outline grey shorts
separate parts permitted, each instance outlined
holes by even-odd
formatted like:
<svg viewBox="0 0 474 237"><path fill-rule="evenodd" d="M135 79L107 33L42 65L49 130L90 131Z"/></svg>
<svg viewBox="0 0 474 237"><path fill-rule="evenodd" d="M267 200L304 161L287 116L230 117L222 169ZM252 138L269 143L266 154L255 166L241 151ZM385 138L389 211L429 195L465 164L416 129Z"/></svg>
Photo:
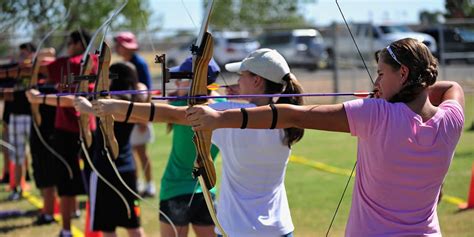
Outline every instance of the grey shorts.
<svg viewBox="0 0 474 237"><path fill-rule="evenodd" d="M152 123L148 123L146 124L146 128L144 131L140 130L140 126L136 124L133 128L130 137L130 142L132 146L143 145L144 145L153 141L154 140L154 136L153 127Z"/></svg>
<svg viewBox="0 0 474 237"><path fill-rule="evenodd" d="M26 149L30 134L31 120L31 115L22 115L10 114L10 119L8 126L8 142L13 145L14 149L9 149L9 155L10 161L16 164L20 164L24 162L26 153Z"/></svg>

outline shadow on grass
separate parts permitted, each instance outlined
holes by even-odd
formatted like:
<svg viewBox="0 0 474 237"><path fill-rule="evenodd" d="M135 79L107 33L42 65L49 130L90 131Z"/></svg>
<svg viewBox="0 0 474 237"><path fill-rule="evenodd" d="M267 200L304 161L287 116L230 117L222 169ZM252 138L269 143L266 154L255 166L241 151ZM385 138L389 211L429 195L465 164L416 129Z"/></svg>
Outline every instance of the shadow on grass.
<svg viewBox="0 0 474 237"><path fill-rule="evenodd" d="M465 151L461 152L455 152L455 155L456 159L462 159L467 158L471 159L473 157L474 153L471 151Z"/></svg>
<svg viewBox="0 0 474 237"><path fill-rule="evenodd" d="M30 217L36 216L38 214L38 210L30 210L26 211L14 210L7 210L3 211L0 211L0 221L4 221L21 218ZM34 226L32 222L27 224L15 224L4 226L0 226L0 234L7 234L7 233L21 229L24 229L29 228Z"/></svg>
<svg viewBox="0 0 474 237"><path fill-rule="evenodd" d="M32 210L28 210L26 211L20 210L4 210L0 211L0 221L4 221L7 220L20 218L27 217L32 217L38 215L39 211L36 209Z"/></svg>
<svg viewBox="0 0 474 237"><path fill-rule="evenodd" d="M33 226L33 224L29 223L31 224L25 224L13 225L0 227L0 232L1 234L5 234L15 230L29 228Z"/></svg>

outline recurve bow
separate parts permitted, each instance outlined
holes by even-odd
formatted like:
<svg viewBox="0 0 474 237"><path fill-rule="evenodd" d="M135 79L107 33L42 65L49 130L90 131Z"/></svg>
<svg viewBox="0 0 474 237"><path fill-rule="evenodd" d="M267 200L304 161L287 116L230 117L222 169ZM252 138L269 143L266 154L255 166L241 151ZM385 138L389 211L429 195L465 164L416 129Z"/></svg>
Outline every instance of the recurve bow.
<svg viewBox="0 0 474 237"><path fill-rule="evenodd" d="M196 148L196 159L194 165L193 176L199 180L208 209L215 224L223 236L227 236L224 230L220 224L216 215L216 211L214 207L210 191L216 184L216 174L213 160L210 154L212 131L199 131L194 132L193 141ZM213 39L211 34L207 31L210 17L214 3L212 0L208 2L207 11L202 23L200 32L196 41L196 44L192 46L193 60L193 77L189 94L189 96L203 96L207 95L207 91L208 65L213 55ZM205 104L207 100L192 98L188 100L188 105L191 106Z"/></svg>

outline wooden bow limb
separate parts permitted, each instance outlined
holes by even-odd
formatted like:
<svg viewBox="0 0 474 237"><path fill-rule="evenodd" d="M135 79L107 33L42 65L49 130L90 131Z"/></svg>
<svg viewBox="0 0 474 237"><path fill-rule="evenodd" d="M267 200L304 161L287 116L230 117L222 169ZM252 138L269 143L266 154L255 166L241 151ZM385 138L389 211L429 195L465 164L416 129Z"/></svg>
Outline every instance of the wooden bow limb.
<svg viewBox="0 0 474 237"><path fill-rule="evenodd" d="M33 122L32 124L35 131L40 141L49 152L55 157L64 165L68 172L70 179L73 179L73 173L72 169L65 159L64 157L63 157L47 143L43 136L39 127L42 121L41 116L39 109L39 104L35 104L31 103L31 113L33 118ZM61 23L48 32L45 36L41 39L37 49L32 59L33 64L32 67L32 72L30 81L29 86L31 88L37 88L38 84L38 75L40 71L41 62L50 55L45 54L41 54L41 48L46 39L56 30L61 26ZM65 17L67 19L69 15L69 10Z"/></svg>
<svg viewBox="0 0 474 237"><path fill-rule="evenodd" d="M80 113L78 120L79 124L80 138L84 141L87 148L91 147L92 141L92 134L89 127L89 118L90 120L89 114L85 113ZM91 75L92 73L92 66L93 64L90 56L85 56L86 58L84 63L84 67L82 69L81 75ZM89 84L88 80L80 80L77 85L76 92L79 93L84 92L88 92L89 90Z"/></svg>
<svg viewBox="0 0 474 237"><path fill-rule="evenodd" d="M97 92L105 92L102 94L95 94L93 99L110 99L110 95L106 94L109 90L110 84L109 71L109 67L111 59L111 52L110 48L105 41L102 44L99 57L98 78L96 81L94 91ZM119 151L118 144L114 132L114 119L113 115L108 115L99 117L99 126L103 134L104 140L104 144L110 153L111 157L115 159L118 157Z"/></svg>

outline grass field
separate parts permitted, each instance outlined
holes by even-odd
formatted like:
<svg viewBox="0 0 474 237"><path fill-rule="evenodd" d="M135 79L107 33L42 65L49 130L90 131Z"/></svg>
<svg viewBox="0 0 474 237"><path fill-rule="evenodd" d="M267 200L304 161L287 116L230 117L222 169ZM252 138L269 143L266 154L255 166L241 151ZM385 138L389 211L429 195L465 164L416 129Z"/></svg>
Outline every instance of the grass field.
<svg viewBox="0 0 474 237"><path fill-rule="evenodd" d="M290 163L287 170L286 185L293 221L295 225L295 236L324 236L347 179L347 176L325 172L298 163ZM314 131L306 131L304 139L294 147L293 154L314 161L322 162L328 165L350 170L354 164L356 153L356 139L346 134L333 133ZM467 98L466 105L466 128L457 147L455 156L444 185L444 194L457 197L466 200L474 161L474 131L466 131L474 121L474 97L471 93ZM0 192L0 211L15 210L25 211L21 216L0 217L0 236L36 236L54 236L59 232L60 224L38 227L32 225L36 209L27 201L12 202L4 201L8 194L3 186ZM474 210L459 212L456 205L444 201L439 204L438 214L444 236L474 236ZM150 146L150 152L153 159L154 177L159 190L159 181L166 163L170 146L171 135L165 134L165 125L155 125L156 137L154 144ZM142 204L142 223L148 236L159 236L159 227L156 208L158 203L157 198L148 200L153 203L154 207ZM345 225L350 207L353 181L350 185L329 236L343 236ZM84 216L72 223L81 230L84 230ZM221 158L217 162L218 172L220 172ZM37 191L32 190L33 195L38 195ZM126 236L124 232L120 231L120 236Z"/></svg>

